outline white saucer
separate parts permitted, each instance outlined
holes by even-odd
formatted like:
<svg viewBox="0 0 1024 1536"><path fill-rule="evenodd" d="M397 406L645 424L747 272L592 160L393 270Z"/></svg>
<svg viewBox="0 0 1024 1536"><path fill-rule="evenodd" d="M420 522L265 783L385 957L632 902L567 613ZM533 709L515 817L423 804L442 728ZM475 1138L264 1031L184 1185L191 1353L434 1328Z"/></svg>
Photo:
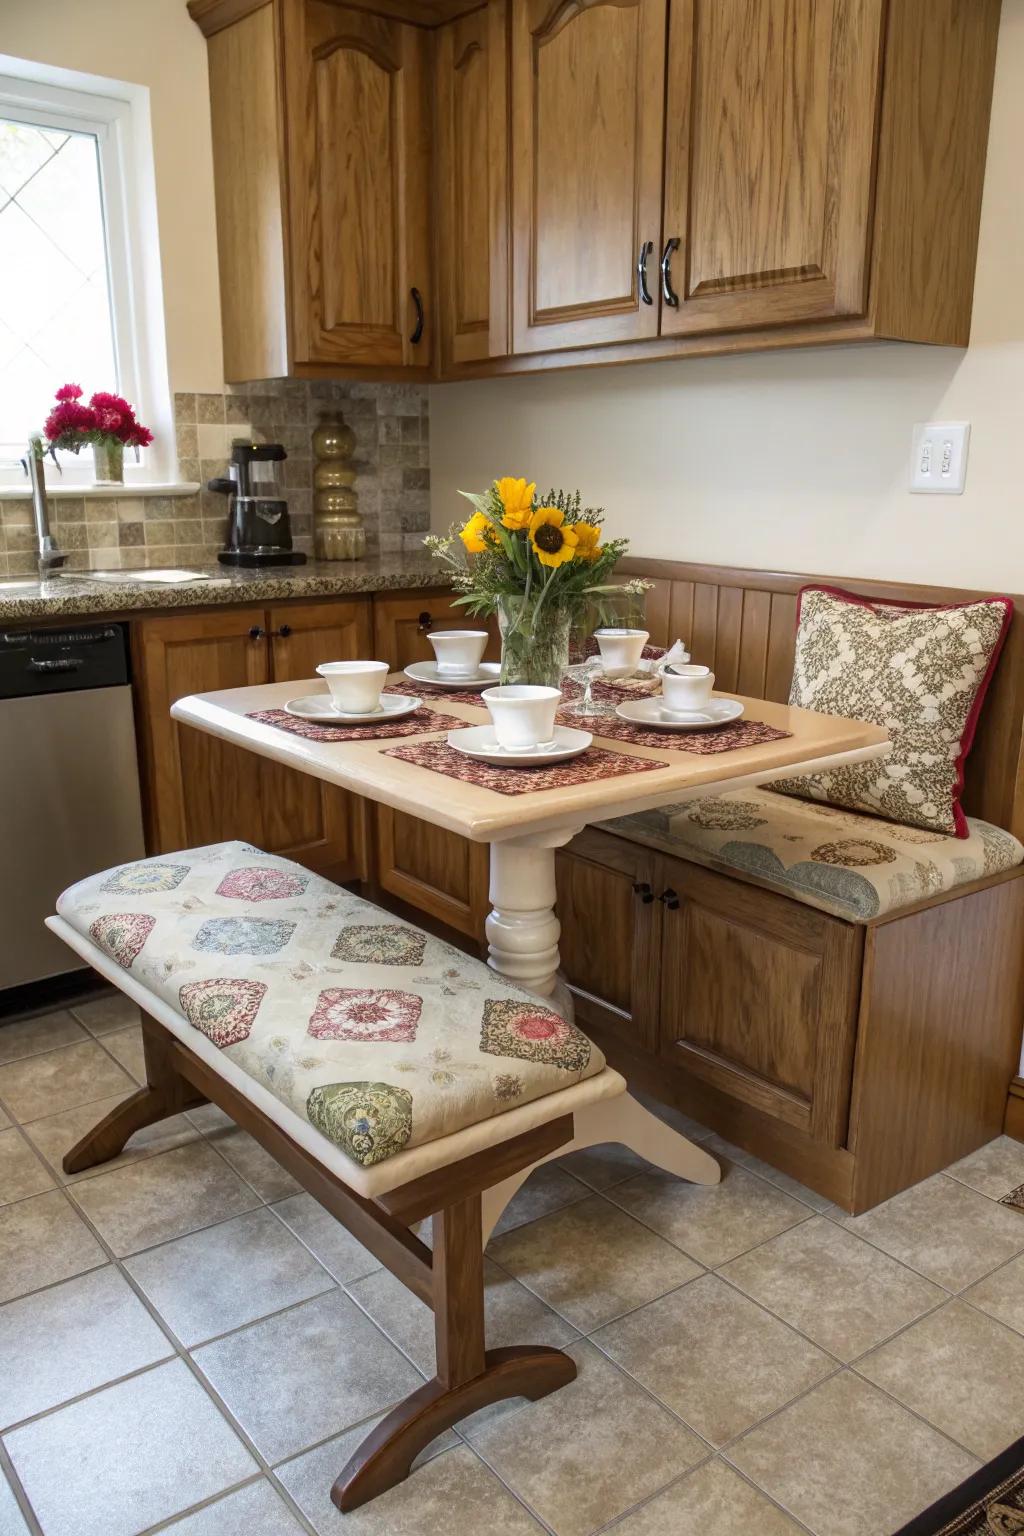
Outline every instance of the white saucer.
<svg viewBox="0 0 1024 1536"><path fill-rule="evenodd" d="M744 708L738 701L725 698L712 698L703 710L685 712L668 710L662 697L656 697L625 702L617 706L615 713L619 717L633 724L671 731L708 730L738 720L743 716Z"/></svg>
<svg viewBox="0 0 1024 1536"><path fill-rule="evenodd" d="M590 746L593 739L591 733L557 725L551 742L526 749L505 749L498 745L493 725L488 724L452 731L447 736L448 745L475 760L508 766L535 766L546 763L558 763L578 756Z"/></svg>
<svg viewBox="0 0 1024 1536"><path fill-rule="evenodd" d="M439 673L436 661L414 662L404 669L405 675L416 682L441 689L476 689L497 684L500 677L500 662L483 662L475 673L462 676L457 676L449 672Z"/></svg>
<svg viewBox="0 0 1024 1536"><path fill-rule="evenodd" d="M420 699L401 695L382 695L379 707L370 713L352 713L339 711L334 708L329 693L300 697L287 702L284 707L286 713L301 719L318 723L343 725L358 724L375 724L387 719L398 719L414 712L421 704Z"/></svg>

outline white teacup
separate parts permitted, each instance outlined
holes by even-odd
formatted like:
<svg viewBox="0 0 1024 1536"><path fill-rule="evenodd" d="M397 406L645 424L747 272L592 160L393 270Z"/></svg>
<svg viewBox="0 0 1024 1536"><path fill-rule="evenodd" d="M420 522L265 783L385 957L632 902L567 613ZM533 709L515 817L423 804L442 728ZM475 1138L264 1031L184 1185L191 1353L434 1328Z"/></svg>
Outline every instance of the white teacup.
<svg viewBox="0 0 1024 1536"><path fill-rule="evenodd" d="M386 662L353 660L330 662L317 666L316 673L327 681L334 709L340 712L352 714L370 714L380 709L380 696L390 668Z"/></svg>
<svg viewBox="0 0 1024 1536"><path fill-rule="evenodd" d="M491 714L498 743L505 750L523 750L549 743L553 738L556 712L561 698L560 689L534 685L505 685L484 690L481 696Z"/></svg>
<svg viewBox="0 0 1024 1536"><path fill-rule="evenodd" d="M715 678L708 667L695 664L675 664L665 669L661 674L662 691L665 704L671 711L690 712L704 709L710 701Z"/></svg>
<svg viewBox="0 0 1024 1536"><path fill-rule="evenodd" d="M489 638L487 631L463 630L429 632L428 638L435 651L438 673L454 676L476 676Z"/></svg>
<svg viewBox="0 0 1024 1536"><path fill-rule="evenodd" d="M616 628L602 628L594 632L602 659L604 676L610 679L625 677L635 672L639 666L644 648L649 638L649 632L638 629Z"/></svg>

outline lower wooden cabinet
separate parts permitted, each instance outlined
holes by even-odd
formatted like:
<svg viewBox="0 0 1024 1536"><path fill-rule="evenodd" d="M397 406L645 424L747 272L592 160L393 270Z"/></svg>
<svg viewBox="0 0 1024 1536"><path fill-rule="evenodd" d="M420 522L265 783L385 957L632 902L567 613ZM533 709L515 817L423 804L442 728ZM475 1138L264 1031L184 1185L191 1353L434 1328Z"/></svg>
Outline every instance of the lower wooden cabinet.
<svg viewBox="0 0 1024 1536"><path fill-rule="evenodd" d="M558 893L563 969L576 997L577 1019L583 1027L611 1031L630 1048L650 1053L731 1098L831 1146L840 1147L846 1138L863 946L863 930L811 908L594 830L587 830L558 857Z"/></svg>
<svg viewBox="0 0 1024 1536"><path fill-rule="evenodd" d="M184 695L311 676L317 660L350 658L367 653L371 632L370 605L365 599L343 598L321 603L229 609L209 613L160 615L135 621L133 650L150 850L160 852L237 838L290 857L335 880L362 878L367 867L363 801L355 797L197 731L180 727L169 715L171 705Z"/></svg>
<svg viewBox="0 0 1024 1536"><path fill-rule="evenodd" d="M488 912L489 848L378 803L370 812L375 829L373 878L375 886L480 944L483 940L484 924Z"/></svg>
<svg viewBox="0 0 1024 1536"><path fill-rule="evenodd" d="M412 662L435 659L428 637L431 629L488 629L492 636L485 655L486 659L495 660L501 655L496 620L475 620L453 604L450 590L438 589L405 594L378 594L373 603L375 657L390 663L393 670L402 670Z"/></svg>
<svg viewBox="0 0 1024 1536"><path fill-rule="evenodd" d="M556 858L557 911L561 925L560 948L563 972L573 986L579 1023L604 1026L628 1041L651 1051L657 1048L658 968L663 922L663 906L657 901L658 857L646 849L589 829L576 836L570 848L560 852Z"/></svg>
<svg viewBox="0 0 1024 1536"><path fill-rule="evenodd" d="M667 858L660 860L659 885L664 914L660 961L661 984L658 1053L717 1089L834 1147L844 1144L847 1128L864 931L813 908L685 862Z"/></svg>

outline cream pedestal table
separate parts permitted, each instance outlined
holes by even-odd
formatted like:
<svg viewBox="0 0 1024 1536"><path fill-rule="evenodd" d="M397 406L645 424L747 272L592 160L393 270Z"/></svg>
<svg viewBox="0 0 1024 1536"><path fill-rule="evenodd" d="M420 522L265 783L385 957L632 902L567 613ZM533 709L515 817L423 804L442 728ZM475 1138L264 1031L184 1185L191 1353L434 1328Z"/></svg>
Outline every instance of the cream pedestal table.
<svg viewBox="0 0 1024 1536"><path fill-rule="evenodd" d="M555 852L586 825L696 797L750 787L775 779L878 758L888 753L888 737L879 727L759 700L743 699L746 715L792 733L781 740L717 754L691 754L596 739L614 751L663 763L663 769L509 796L384 755L396 739L312 741L247 718L253 712L280 709L294 696L324 690L316 679L227 690L179 699L170 712L179 722L490 847L490 915L485 924L492 967L571 1012L571 997L558 974L560 929L555 910ZM620 1141L657 1165L694 1182L715 1183L721 1175L716 1161L624 1093L578 1115L573 1147ZM485 1208L485 1236L529 1170L493 1190ZM439 695L436 706L474 725L489 718L482 707L448 703ZM410 740L444 739L444 733L426 733Z"/></svg>

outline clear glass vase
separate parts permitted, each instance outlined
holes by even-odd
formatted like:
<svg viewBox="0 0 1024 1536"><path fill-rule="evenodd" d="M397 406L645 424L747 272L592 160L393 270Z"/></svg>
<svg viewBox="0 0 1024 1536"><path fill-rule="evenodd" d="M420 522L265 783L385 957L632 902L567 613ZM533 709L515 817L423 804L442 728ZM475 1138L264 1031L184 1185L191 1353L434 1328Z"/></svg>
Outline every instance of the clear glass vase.
<svg viewBox="0 0 1024 1536"><path fill-rule="evenodd" d="M95 483L99 485L119 485L124 483L124 444L113 439L107 442L97 442L93 443L94 473Z"/></svg>
<svg viewBox="0 0 1024 1536"><path fill-rule="evenodd" d="M572 622L572 611L551 603L543 603L538 607L535 599L518 596L500 598L498 613L502 652L500 680L502 684L530 684L554 687L560 686L569 662L569 639Z"/></svg>

